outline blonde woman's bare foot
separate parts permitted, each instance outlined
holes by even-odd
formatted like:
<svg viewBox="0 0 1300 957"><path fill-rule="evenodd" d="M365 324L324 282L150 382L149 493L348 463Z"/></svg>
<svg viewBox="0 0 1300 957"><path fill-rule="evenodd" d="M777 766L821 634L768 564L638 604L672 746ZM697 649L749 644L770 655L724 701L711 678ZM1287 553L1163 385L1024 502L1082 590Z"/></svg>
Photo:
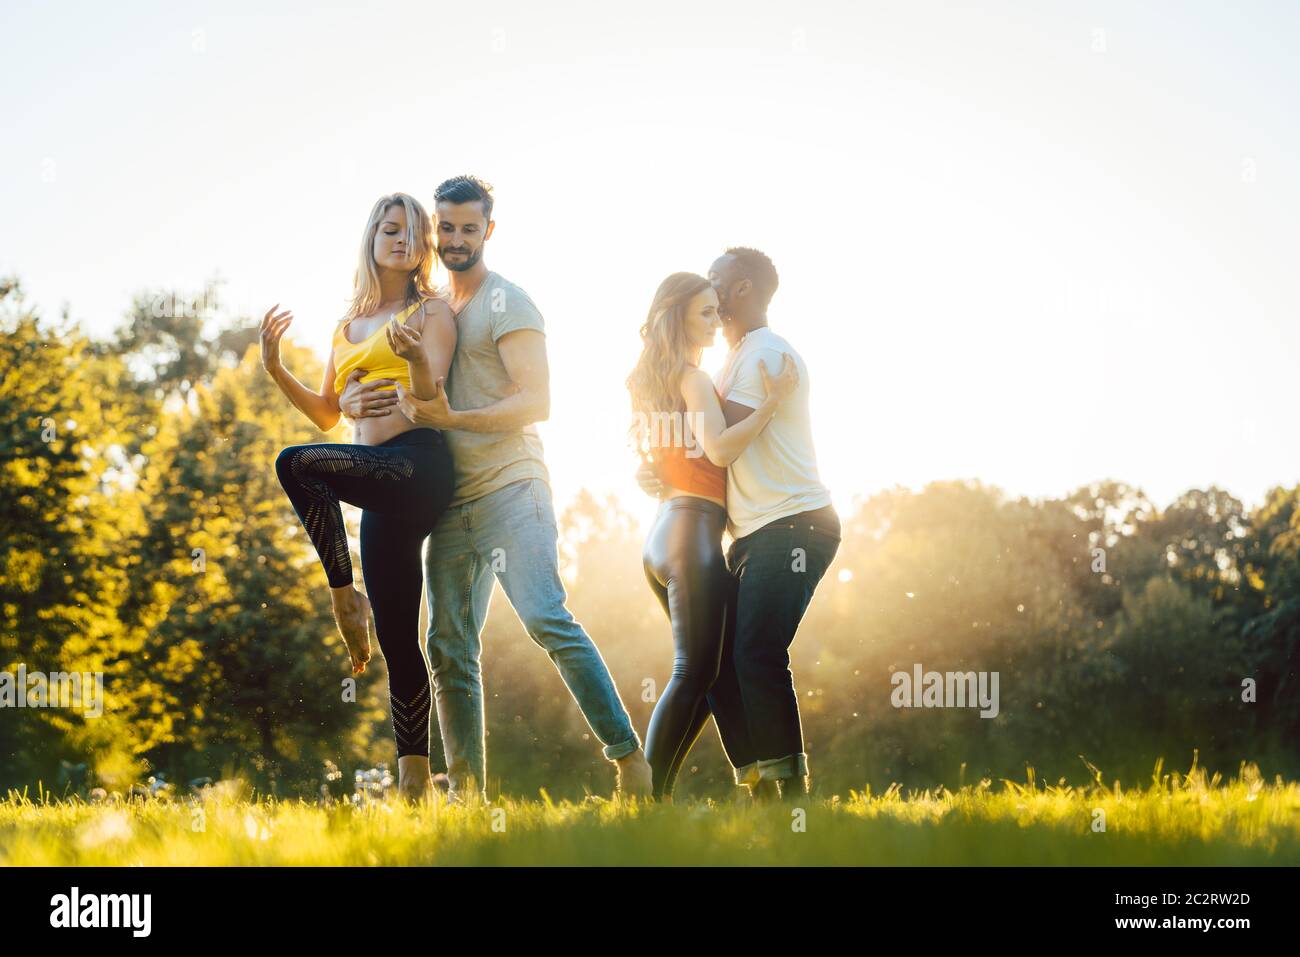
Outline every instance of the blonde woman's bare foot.
<svg viewBox="0 0 1300 957"><path fill-rule="evenodd" d="M416 804L427 802L434 795L431 781L427 778L422 781L415 779L399 784L397 790L398 796L405 801Z"/></svg>
<svg viewBox="0 0 1300 957"><path fill-rule="evenodd" d="M428 757L423 755L408 755L399 757L399 781L397 791L399 797L414 803L422 803L431 797L433 790Z"/></svg>
<svg viewBox="0 0 1300 957"><path fill-rule="evenodd" d="M335 620L350 656L354 676L363 673L370 656L371 607L367 597L353 586L349 585L341 588L331 588L332 603Z"/></svg>
<svg viewBox="0 0 1300 957"><path fill-rule="evenodd" d="M414 780L410 784L398 784L398 796L411 804L427 804L433 797L433 784L426 780L423 787Z"/></svg>

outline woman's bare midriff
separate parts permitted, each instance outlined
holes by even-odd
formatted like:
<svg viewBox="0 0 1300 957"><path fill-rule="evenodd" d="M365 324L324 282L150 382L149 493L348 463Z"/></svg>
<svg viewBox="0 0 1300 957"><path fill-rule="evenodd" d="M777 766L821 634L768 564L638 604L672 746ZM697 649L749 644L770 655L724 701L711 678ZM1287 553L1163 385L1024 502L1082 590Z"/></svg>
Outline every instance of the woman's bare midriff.
<svg viewBox="0 0 1300 957"><path fill-rule="evenodd" d="M388 416L368 417L357 420L353 433L353 443L365 445L377 445L402 433L418 427L395 407L391 406Z"/></svg>

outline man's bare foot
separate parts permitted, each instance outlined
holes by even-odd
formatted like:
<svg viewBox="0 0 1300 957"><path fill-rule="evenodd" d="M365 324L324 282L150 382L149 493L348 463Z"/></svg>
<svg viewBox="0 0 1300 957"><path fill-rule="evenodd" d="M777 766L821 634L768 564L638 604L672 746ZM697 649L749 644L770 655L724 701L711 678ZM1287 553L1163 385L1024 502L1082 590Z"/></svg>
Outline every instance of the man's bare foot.
<svg viewBox="0 0 1300 957"><path fill-rule="evenodd" d="M779 783L782 800L787 801L807 797L807 778L800 776L780 780Z"/></svg>
<svg viewBox="0 0 1300 957"><path fill-rule="evenodd" d="M370 656L371 607L366 595L360 592L352 584L341 588L331 588L332 603L335 620L350 656L354 676L363 673Z"/></svg>
<svg viewBox="0 0 1300 957"><path fill-rule="evenodd" d="M653 791L652 770L641 748L634 752L616 760L617 772L616 794L623 796L640 796L649 797Z"/></svg>
<svg viewBox="0 0 1300 957"><path fill-rule="evenodd" d="M448 775L444 772L440 772L432 776L432 785L436 790L445 794L449 791L450 785L450 781Z"/></svg>
<svg viewBox="0 0 1300 957"><path fill-rule="evenodd" d="M749 785L750 795L754 803L768 803L779 799L780 795L777 782L765 779Z"/></svg>

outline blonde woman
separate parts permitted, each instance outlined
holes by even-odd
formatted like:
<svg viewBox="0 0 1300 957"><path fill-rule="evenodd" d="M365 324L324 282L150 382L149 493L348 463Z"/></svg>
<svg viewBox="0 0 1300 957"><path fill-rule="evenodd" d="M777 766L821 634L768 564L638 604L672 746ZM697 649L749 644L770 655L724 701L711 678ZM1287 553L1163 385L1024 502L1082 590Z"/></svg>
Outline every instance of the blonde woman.
<svg viewBox="0 0 1300 957"><path fill-rule="evenodd" d="M362 673L370 656L370 624L387 664L391 710L398 755L400 795L422 798L430 789L429 756L430 681L418 634L423 542L450 501L453 490L452 460L440 429L418 427L395 408L356 420L353 444L319 443L286 447L276 459L276 472L317 552L328 581L335 619L351 658L353 675ZM431 273L435 255L430 218L419 202L405 193L381 197L372 209L363 234L351 305L333 333L332 348L319 392L308 389L281 365L279 343L294 316L289 310L268 309L261 324L262 364L288 399L322 431L331 430L341 418L338 397L349 377L400 384L418 398L432 399L438 392L438 380L447 375L456 342L456 329L449 305L435 294ZM356 591L340 500L361 508L360 552L366 595Z"/></svg>
<svg viewBox="0 0 1300 957"><path fill-rule="evenodd" d="M709 693L719 674L726 630L735 613L736 588L720 543L727 524L726 493L728 467L762 431L799 382L792 358L785 356L776 375L759 364L765 398L752 415L728 427L721 401L708 374L698 368L703 349L713 343L720 325L719 298L708 278L684 272L670 275L659 285L640 333L644 348L627 382L634 414L634 434L661 482L663 501L643 547L643 565L647 580L670 621L675 653L671 676L651 715L645 749L652 771L652 793L657 800L670 800L678 771L711 715ZM732 733L744 715L715 714L723 744L730 757L741 750Z"/></svg>

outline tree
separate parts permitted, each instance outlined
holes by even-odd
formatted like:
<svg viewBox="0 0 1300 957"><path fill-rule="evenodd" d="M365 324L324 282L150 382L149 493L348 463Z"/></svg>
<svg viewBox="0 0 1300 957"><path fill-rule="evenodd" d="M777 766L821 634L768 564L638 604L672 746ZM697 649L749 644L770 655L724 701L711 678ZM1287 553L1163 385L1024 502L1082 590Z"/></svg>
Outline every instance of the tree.
<svg viewBox="0 0 1300 957"><path fill-rule="evenodd" d="M133 673L133 659L144 641L141 632L124 627L116 612L130 585L122 559L126 544L139 527L138 502L120 481L121 447L130 424L110 399L125 378L119 362L97 354L75 323L47 323L25 305L19 284L12 279L0 285L0 471L4 494L0 504L0 667L14 674L21 664L34 673L73 672L102 676L104 696L102 717L67 707L8 711L0 722L0 751L10 772L23 780L38 776L50 782L61 758L73 758L87 750L122 748L129 753L140 740L139 702L150 695L149 681Z"/></svg>
<svg viewBox="0 0 1300 957"><path fill-rule="evenodd" d="M1300 487L1290 489L1274 488L1253 517L1246 541L1243 568L1244 587L1252 594L1260 611L1244 625L1248 672L1258 683L1259 729L1285 753L1295 754L1300 740L1300 553Z"/></svg>
<svg viewBox="0 0 1300 957"><path fill-rule="evenodd" d="M147 460L140 491L151 504L133 578L141 589L140 616L152 623L144 655L165 689L159 720L168 730L154 753L157 762L196 774L241 758L253 773L278 783L285 775L306 781L327 757L337 761L384 757L387 740L385 684L380 659L358 680L357 704L343 701L348 662L329 612L324 574L297 517L274 474L274 459L285 445L327 440L285 401L260 366L257 350L251 346L238 367L218 369L211 385L195 386L196 410L181 409L146 447ZM284 361L309 368L315 361L310 352L288 345Z"/></svg>

